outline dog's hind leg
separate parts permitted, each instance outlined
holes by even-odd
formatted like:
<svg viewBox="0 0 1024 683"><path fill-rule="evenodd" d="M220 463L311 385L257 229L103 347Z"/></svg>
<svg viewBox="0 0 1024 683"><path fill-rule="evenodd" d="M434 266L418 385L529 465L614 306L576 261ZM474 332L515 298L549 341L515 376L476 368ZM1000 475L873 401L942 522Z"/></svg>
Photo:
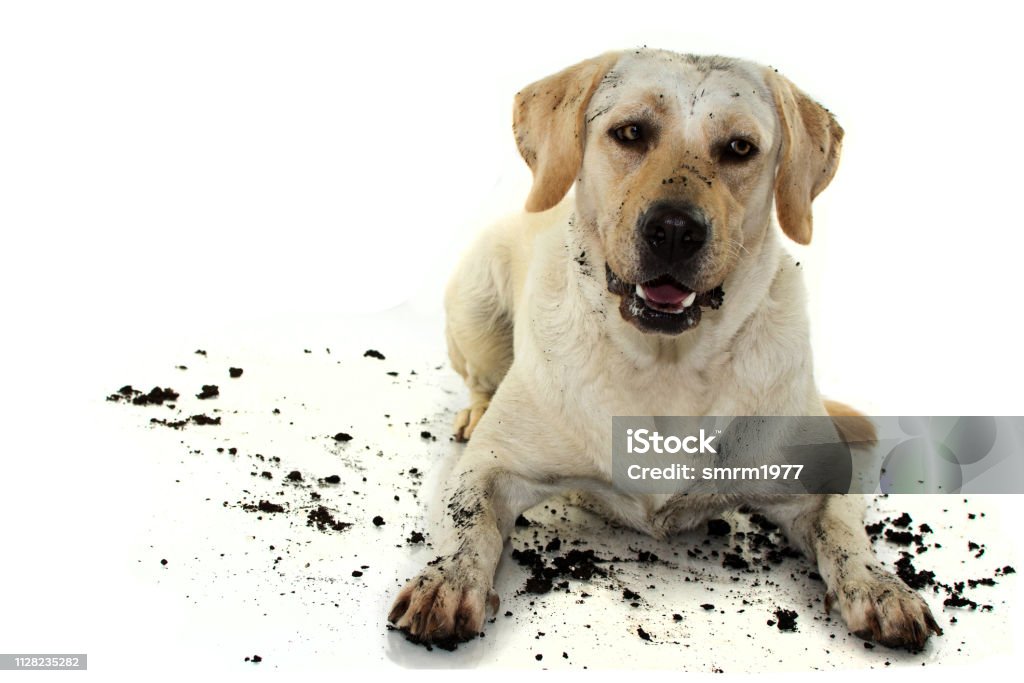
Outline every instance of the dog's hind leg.
<svg viewBox="0 0 1024 683"><path fill-rule="evenodd" d="M465 441L469 439L487 408L494 393L510 367L513 357L512 289L510 254L500 231L492 229L483 235L464 257L448 286L445 302L446 312L446 333L449 357L454 368L463 378L470 392L470 406L457 414L454 426L456 440Z"/></svg>

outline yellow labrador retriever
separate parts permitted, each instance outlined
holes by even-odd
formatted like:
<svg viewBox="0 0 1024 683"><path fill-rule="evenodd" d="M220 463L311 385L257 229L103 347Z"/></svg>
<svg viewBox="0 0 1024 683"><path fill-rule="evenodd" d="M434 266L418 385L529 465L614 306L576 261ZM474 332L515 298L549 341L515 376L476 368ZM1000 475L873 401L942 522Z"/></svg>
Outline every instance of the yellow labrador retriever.
<svg viewBox="0 0 1024 683"><path fill-rule="evenodd" d="M828 495L771 496L631 494L616 490L611 478L611 417L626 415L835 415L870 439L871 427L845 406L823 402L814 380L802 278L771 220L773 204L782 234L803 245L812 238L811 202L836 172L843 132L830 113L773 70L743 61L643 49L605 54L580 63L526 87L515 97L514 130L519 150L534 174L525 212L486 231L463 259L446 293L449 357L470 388L470 406L456 417L456 436L469 442L449 482L439 556L400 591L388 618L412 638L431 643L470 639L482 632L486 609L498 607L491 580L516 516L550 496L586 488L588 500L626 524L658 537L693 528L722 511L745 503L762 511L816 564L826 584L826 609L836 606L852 632L887 645L920 649L931 633L942 634L925 601L877 561L863 527L863 497Z"/></svg>

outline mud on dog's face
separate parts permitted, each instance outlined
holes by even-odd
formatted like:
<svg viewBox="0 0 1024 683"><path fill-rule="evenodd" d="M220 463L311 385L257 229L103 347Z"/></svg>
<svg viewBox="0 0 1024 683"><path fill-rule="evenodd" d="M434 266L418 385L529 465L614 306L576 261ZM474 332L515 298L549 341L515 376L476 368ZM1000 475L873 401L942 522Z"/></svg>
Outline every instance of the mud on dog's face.
<svg viewBox="0 0 1024 683"><path fill-rule="evenodd" d="M556 205L576 181L577 221L583 229L597 232L611 295L619 297L621 315L644 332L678 334L699 324L702 307L718 308L723 302L723 284L738 262L756 252L767 228L773 199L783 232L803 245L811 240L811 201L831 180L838 162L842 131L829 113L772 70L739 60L641 50L607 54L581 63L531 85L517 94L514 124L518 147L535 175L526 210L543 211Z"/></svg>

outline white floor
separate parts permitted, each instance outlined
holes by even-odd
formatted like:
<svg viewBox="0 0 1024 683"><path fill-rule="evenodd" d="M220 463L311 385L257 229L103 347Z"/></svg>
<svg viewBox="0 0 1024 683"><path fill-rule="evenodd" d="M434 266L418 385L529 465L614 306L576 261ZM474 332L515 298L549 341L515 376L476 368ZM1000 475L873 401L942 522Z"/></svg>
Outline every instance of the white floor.
<svg viewBox="0 0 1024 683"><path fill-rule="evenodd" d="M296 321L180 333L157 339L111 338L109 359L88 371L89 417L81 426L39 436L42 444L58 437L71 456L50 471L37 460L35 474L61 494L49 501L8 480L8 500L35 502L14 510L30 528L35 518L65 524L64 546L9 555L8 569L24 588L7 597L19 622L5 621L5 649L88 651L90 671L113 672L154 665L165 670L341 670L366 667L575 669L638 668L747 672L993 664L1009 654L1015 641L1018 576L997 578L998 586L967 589L967 596L994 607L991 613L942 607L943 594L925 593L945 632L919 654L869 648L823 612L821 584L807 575L814 568L801 558L744 573L722 568L719 554L739 545L748 561L758 557L744 540L687 534L668 544L607 526L602 520L556 501L526 513L533 525L517 529L510 546L521 549L559 537L563 548L544 554L550 558L578 546L608 560L606 575L542 595L520 594L529 572L505 555L496 579L502 607L482 638L451 651L427 650L386 629L385 612L398 587L435 554L429 544L435 491L463 447L449 440L451 419L466 397L459 379L447 365L440 321L400 310L373 317ZM940 543L914 562L946 582L991 577L996 569L1016 562L1014 498L906 497L874 500L868 522L905 512L935 530L926 540ZM123 385L172 387L182 394L175 408L111 403L104 398ZM176 419L200 413L222 418L221 425L174 429L149 423L151 418ZM321 531L307 525L308 511L322 504L349 529ZM767 624L777 607L798 611L797 632L783 632ZM282 513L258 513L242 508L264 500L285 506ZM59 625L47 610L33 607L60 599L67 609ZM899 548L881 540L876 550L887 563L897 559ZM220 397L204 401L194 397L205 383L220 386ZM734 532L750 530L745 514L728 517ZM406 542L414 530L427 533L427 545ZM637 562L638 551L654 552L659 562ZM985 554L976 559L967 541L984 544ZM641 594L636 607L622 595L626 588ZM367 348L382 351L385 361L363 356ZM332 435L349 432L353 440L340 445ZM241 378L229 379L228 367L244 368ZM332 474L341 480L333 485L317 481ZM301 483L285 479L297 469Z"/></svg>

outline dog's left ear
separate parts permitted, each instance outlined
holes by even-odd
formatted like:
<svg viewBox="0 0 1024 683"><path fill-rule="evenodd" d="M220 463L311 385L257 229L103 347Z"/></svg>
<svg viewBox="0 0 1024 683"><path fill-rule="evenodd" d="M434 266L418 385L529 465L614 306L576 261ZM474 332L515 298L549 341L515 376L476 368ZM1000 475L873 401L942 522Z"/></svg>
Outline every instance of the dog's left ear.
<svg viewBox="0 0 1024 683"><path fill-rule="evenodd" d="M528 212L546 211L558 204L572 186L582 163L585 127L585 113L594 92L618 58L617 52L606 54L584 61L528 86L516 94L513 115L513 127L519 151L533 173L533 184L525 206Z"/></svg>
<svg viewBox="0 0 1024 683"><path fill-rule="evenodd" d="M843 135L843 130L829 112L802 92L787 79L768 69L767 80L772 90L782 129L783 139L775 183L775 199L778 221L785 234L799 244L809 244L812 233L811 201L829 184L837 169Z"/></svg>

